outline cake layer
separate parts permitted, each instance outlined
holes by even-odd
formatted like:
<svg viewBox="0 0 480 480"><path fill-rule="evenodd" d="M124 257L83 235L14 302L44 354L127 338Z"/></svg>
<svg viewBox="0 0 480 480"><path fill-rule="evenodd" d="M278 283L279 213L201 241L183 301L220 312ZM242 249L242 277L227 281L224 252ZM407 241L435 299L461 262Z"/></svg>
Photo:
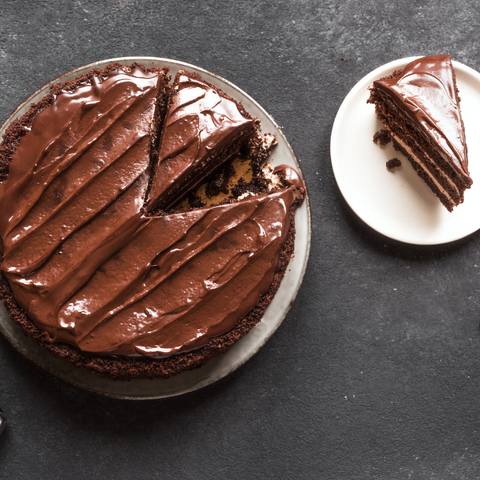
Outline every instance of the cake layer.
<svg viewBox="0 0 480 480"><path fill-rule="evenodd" d="M400 139L392 134L392 139L395 149L400 151L405 155L412 165L415 170L428 185L449 211L452 211L454 206L460 203L460 193L450 178L443 174L440 170L436 169L433 161L421 153L417 155ZM449 186L446 189L444 186L445 184Z"/></svg>

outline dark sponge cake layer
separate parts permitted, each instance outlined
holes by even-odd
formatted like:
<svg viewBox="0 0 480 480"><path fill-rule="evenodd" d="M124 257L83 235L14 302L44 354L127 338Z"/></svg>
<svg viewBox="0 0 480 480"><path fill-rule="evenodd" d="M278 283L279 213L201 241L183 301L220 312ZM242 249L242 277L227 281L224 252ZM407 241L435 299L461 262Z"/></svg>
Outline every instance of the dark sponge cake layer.
<svg viewBox="0 0 480 480"><path fill-rule="evenodd" d="M184 348L171 347L169 355L134 355L122 353L132 348L126 342L127 350L115 344L112 348L99 351L90 346L98 340L97 326L93 326L94 335L82 334L78 342L84 342L87 348L78 349L71 334L78 334L77 327L72 330L60 328L48 317L41 317L50 307L50 299L70 295L69 290L72 281L77 282L75 287L80 293L89 282L82 284L85 273L93 274L100 263L103 270L107 264L106 259L113 258L127 248L136 237L150 225L160 222L151 216L144 216L142 210L131 212L130 230L117 226L118 233L102 240L102 248L111 244L107 255L100 258L101 262L95 264L90 261L91 254L83 261L80 255L75 263L67 264L65 281L56 278L57 285L43 287L42 294L37 297L34 289L24 287L22 283L17 284L17 279L26 274L30 279L49 271L48 261L45 267L40 255L36 261L29 253L22 258L15 242L17 237L32 248L34 255L37 248L43 248L43 243L38 246L34 236L30 242L25 231L42 232L43 225L38 222L33 214L38 205L26 207L24 220L19 220L23 226L18 235L14 235L16 226L11 227L3 220L4 242L4 255L2 266L3 272L0 279L0 295L12 319L21 326L26 334L34 339L43 348L74 366L108 378L125 380L139 378L169 377L178 373L198 367L214 356L220 354L249 331L259 322L278 289L294 249L295 228L294 223L294 210L303 197L294 186L270 192L267 182L260 180L257 193L263 196L243 200L237 203L226 202L224 207L211 207L178 215L191 216L200 215L245 209L260 208L269 202L273 205L284 205L286 209L281 232L272 236L277 250L272 258L276 258L275 268L264 278L271 274L271 280L261 282L263 286L258 290L259 294L247 313L239 316L227 331L212 328L212 334L208 341L197 344L187 342ZM23 136L29 133L35 118L55 102L56 97L66 91L75 92L78 87L93 85L98 77L106 78L118 71L130 71L138 69L145 74L155 73L167 79L166 69L148 69L136 64L129 67L114 64L102 70L94 70L74 81L55 85L50 94L33 106L20 120L13 122L7 130L0 152L0 174L4 180L9 178L9 165L19 146ZM118 206L131 192L138 206L138 199L144 198L149 175L151 175L150 162L146 160L140 170L136 181L116 199L111 206L101 207L97 216L104 210L108 219L122 213ZM155 158L149 151L155 149L158 142L157 130L163 125L170 89L168 82L161 82L149 135L149 144L142 150L143 154ZM59 254L71 252L78 256L77 251L86 241L89 237L83 234L85 241L72 241L78 232L74 231L48 254L39 252L47 258L54 259L58 263ZM253 122L252 135L241 142L245 149L246 144L252 153L257 148L257 160L265 156L265 152L259 147L260 143L256 130L259 123ZM241 264L235 259L224 271L230 275L238 276L236 272ZM54 179L51 185L58 183L57 188L74 188L61 181L63 173ZM99 325L100 329L117 315L109 312ZM101 136L102 141L106 146L107 154L112 148L112 141L107 137ZM47 187L45 196L40 197L47 206L50 198L54 199ZM164 260L168 262L173 255L166 253L156 259L161 264ZM83 200L72 202L66 196L67 207L81 205ZM121 127L128 131L132 131L132 126L125 118ZM208 278L208 282L222 284L225 278ZM162 218L171 219L175 218L159 211ZM96 221L96 217L85 224L90 228ZM292 181L286 178L283 185L293 185ZM118 280L117 278L112 278L112 288ZM52 218L63 214L60 209ZM59 190L53 190L60 199L64 193L58 196ZM109 167L102 170L102 174L109 171ZM23 228L30 222L33 227ZM180 250L174 246L172 253ZM87 154L94 147L90 147L86 150ZM82 188L82 192L87 191L88 187ZM106 346L110 340L107 335ZM149 107L151 112L152 105L150 101ZM151 273L145 278L152 278ZM67 324L62 319L61 325ZM217 215L220 220L223 215ZM142 351L143 345L137 351ZM61 306L63 300L57 305Z"/></svg>

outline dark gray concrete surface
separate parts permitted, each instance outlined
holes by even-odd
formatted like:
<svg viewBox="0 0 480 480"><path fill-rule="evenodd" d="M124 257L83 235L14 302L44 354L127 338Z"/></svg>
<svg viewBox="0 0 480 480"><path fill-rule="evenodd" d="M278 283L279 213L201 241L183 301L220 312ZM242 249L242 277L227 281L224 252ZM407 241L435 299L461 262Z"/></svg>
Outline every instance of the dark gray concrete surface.
<svg viewBox="0 0 480 480"><path fill-rule="evenodd" d="M181 397L160 401L134 402L105 399L69 387L34 367L0 336L0 406L10 422L0 439L0 479L178 478L183 479L300 479L480 479L479 371L480 233L444 247L415 247L392 241L371 230L347 207L335 183L330 162L329 139L335 115L346 93L368 72L389 61L408 56L451 52L454 59L480 71L480 4L474 0L439 3L435 0L379 2L370 0L324 1L166 1L2 1L0 8L0 122L32 91L65 71L96 60L127 55L161 56L194 63L224 76L253 96L280 123L299 157L307 179L313 210L313 241L309 267L297 301L281 328L256 356L236 372L212 386Z"/></svg>

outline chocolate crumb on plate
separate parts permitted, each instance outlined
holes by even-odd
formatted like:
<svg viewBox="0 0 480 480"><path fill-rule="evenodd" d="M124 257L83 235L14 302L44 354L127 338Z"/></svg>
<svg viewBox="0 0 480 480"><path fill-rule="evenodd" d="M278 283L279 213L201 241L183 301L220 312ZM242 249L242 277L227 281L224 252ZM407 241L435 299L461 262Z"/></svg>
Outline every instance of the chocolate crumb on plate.
<svg viewBox="0 0 480 480"><path fill-rule="evenodd" d="M381 129L374 134L373 141L383 147L387 145L391 140L391 136L389 132L385 129Z"/></svg>
<svg viewBox="0 0 480 480"><path fill-rule="evenodd" d="M401 166L401 161L397 158L392 158L386 162L386 166L389 171L393 171L396 167L397 168Z"/></svg>

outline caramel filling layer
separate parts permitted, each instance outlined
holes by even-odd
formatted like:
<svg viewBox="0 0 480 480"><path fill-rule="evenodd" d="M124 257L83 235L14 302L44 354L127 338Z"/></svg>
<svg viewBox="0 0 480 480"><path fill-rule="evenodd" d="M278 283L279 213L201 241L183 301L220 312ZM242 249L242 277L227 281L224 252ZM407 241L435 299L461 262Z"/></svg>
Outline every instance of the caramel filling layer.
<svg viewBox="0 0 480 480"><path fill-rule="evenodd" d="M399 145L403 147L408 154L422 169L427 176L429 177L436 187L442 194L446 196L449 201L456 203L455 201L449 193L440 183L436 177L432 175L428 168L424 165L420 158L415 155L410 147L397 136L387 127L391 135ZM440 172L441 177L445 181L460 195L458 188L452 180L446 175L442 172ZM433 161L425 152L424 154L429 160L433 162Z"/></svg>

